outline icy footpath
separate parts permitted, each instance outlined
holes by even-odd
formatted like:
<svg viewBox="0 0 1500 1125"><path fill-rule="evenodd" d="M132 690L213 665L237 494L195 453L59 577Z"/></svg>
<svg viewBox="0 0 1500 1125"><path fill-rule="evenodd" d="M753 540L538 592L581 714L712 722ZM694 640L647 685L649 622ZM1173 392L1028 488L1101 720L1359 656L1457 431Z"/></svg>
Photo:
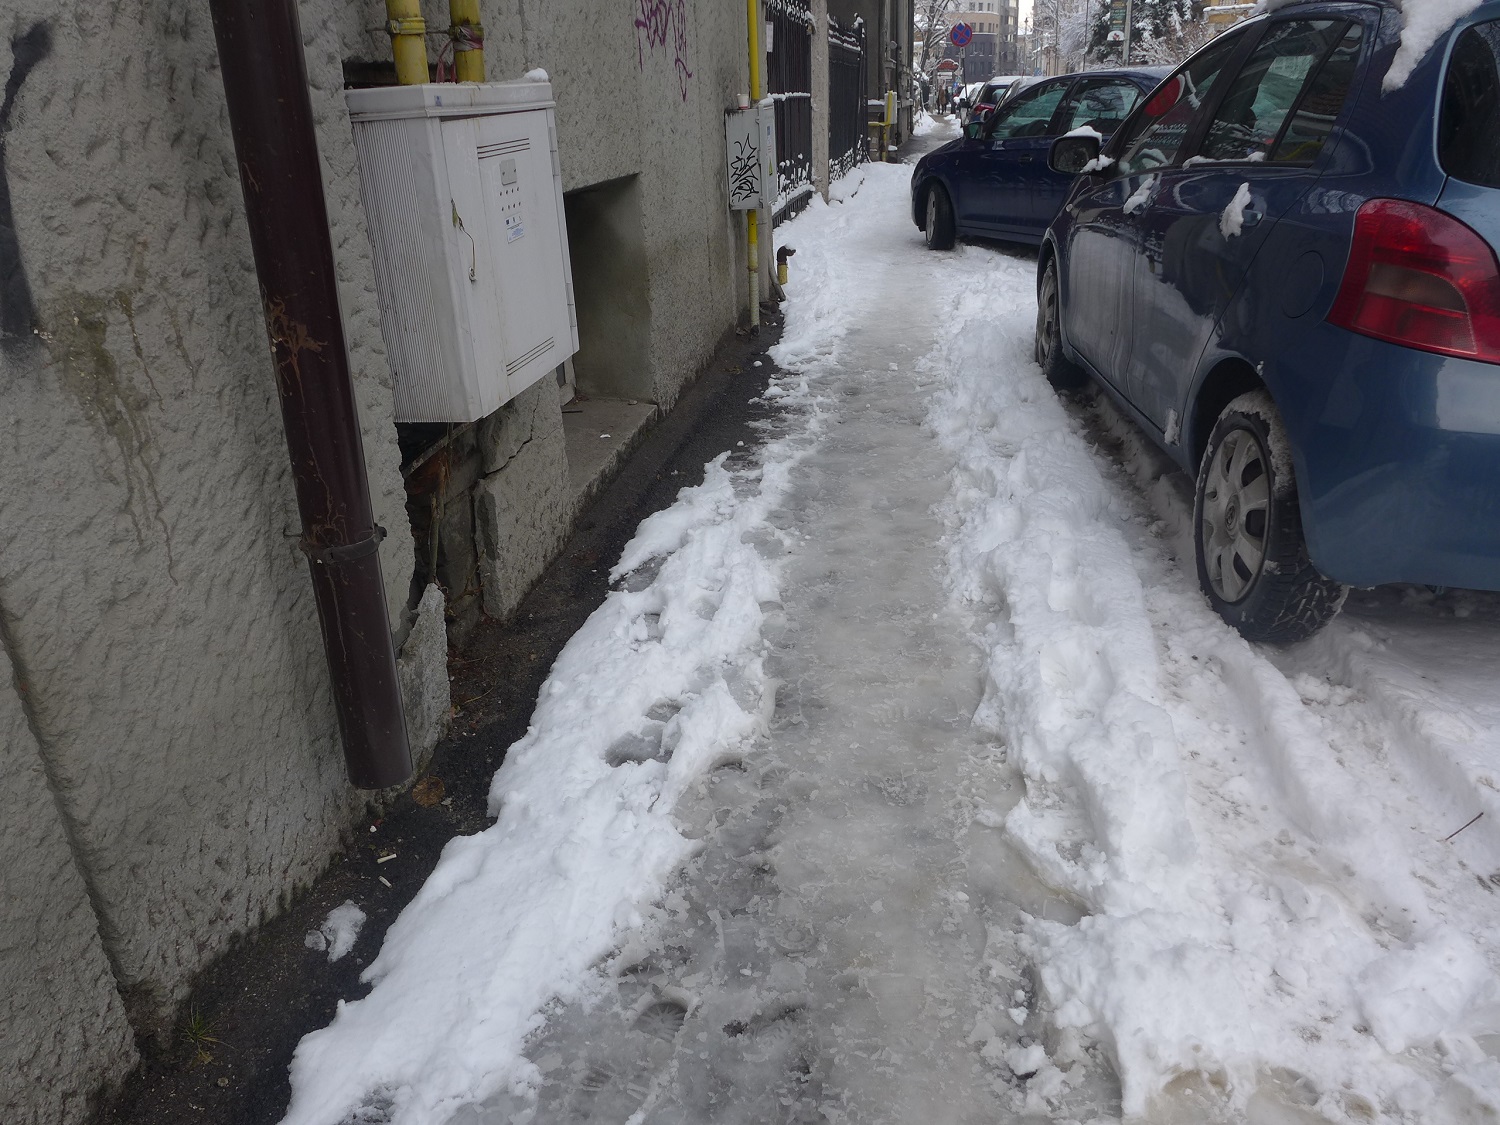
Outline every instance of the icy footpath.
<svg viewBox="0 0 1500 1125"><path fill-rule="evenodd" d="M780 684L769 733L683 795L677 817L702 847L601 974L593 1002L556 1005L527 1051L545 1077L532 1103L497 1099L452 1123L585 1121L757 1125L764 1123L988 1123L1050 1108L1042 1090L1089 1116L1118 1102L1110 1074L1096 1063L1073 1067L1067 1091L1040 1047L1034 988L1016 945L1021 897L1032 911L1075 916L992 847L993 831L974 817L1014 793L1014 776L997 745L970 722L984 682L979 658L941 583L943 525L935 512L946 495L954 461L922 424L932 379L915 374L913 361L929 349L954 295L989 269L990 254L927 255L906 220L903 169L873 168L847 208L816 208L779 233L799 250L792 292L790 339L772 354L799 369L826 405L827 431L798 467L798 482L769 520L792 544L782 579L780 612L768 617L766 669Z"/></svg>
<svg viewBox="0 0 1500 1125"><path fill-rule="evenodd" d="M459 1108L509 1087L526 1088L538 1079L521 1048L547 1001L574 997L593 983L588 970L641 922L640 909L685 862L694 848L672 818L683 789L763 729L774 698L761 668L762 605L777 599L779 565L753 543L789 488L790 473L821 425L816 411L789 389L789 433L766 447L758 464L731 470L722 456L708 467L703 485L683 490L674 506L645 520L611 574L629 577L566 645L543 688L528 734L510 749L490 791L491 829L451 841L431 877L390 929L378 956L361 977L374 986L365 998L342 1005L332 1025L303 1039L291 1064L293 1096L284 1125L331 1125L344 1120L437 1125Z"/></svg>
<svg viewBox="0 0 1500 1125"><path fill-rule="evenodd" d="M1074 896L1085 914L1075 926L1035 919L1027 930L1054 1028L1105 1046L1119 1071L1124 1115L1164 1119L1488 1121L1500 1095L1500 1067L1480 1043L1500 1027L1500 991L1485 933L1494 933L1495 896L1459 875L1400 784L1381 764L1357 760L1348 725L1313 711L1267 656L1226 629L1197 596L1191 580L1191 541L1162 527L1148 501L1100 458L1031 362L1034 267L1012 262L986 293L962 298L955 319L962 325L929 361L949 379L930 419L961 461L953 503L952 571L957 592L972 609L989 658L989 691L976 721L1003 738L1025 773L1025 798L1004 816L1004 832L1048 883ZM1008 311L993 300L1002 285L1016 296Z"/></svg>

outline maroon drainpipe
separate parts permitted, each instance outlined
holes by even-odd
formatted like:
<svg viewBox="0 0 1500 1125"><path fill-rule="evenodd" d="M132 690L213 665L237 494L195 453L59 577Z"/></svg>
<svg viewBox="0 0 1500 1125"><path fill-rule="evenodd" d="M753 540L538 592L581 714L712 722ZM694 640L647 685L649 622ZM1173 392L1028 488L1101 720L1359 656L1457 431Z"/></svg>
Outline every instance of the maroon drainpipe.
<svg viewBox="0 0 1500 1125"><path fill-rule="evenodd" d="M336 276L295 0L209 0L265 317L271 342L285 430L303 528L301 548L308 557L350 781L361 789L379 789L406 781L412 768L378 552L384 532L374 522L336 287Z"/></svg>

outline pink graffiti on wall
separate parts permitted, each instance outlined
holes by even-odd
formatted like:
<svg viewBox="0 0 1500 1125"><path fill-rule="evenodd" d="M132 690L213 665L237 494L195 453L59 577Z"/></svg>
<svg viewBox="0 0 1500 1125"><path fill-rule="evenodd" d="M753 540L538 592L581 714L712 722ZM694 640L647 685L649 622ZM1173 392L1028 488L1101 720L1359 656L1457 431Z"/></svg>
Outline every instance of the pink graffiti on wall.
<svg viewBox="0 0 1500 1125"><path fill-rule="evenodd" d="M686 62L687 36L686 0L638 0L638 15L634 23L637 35L639 68L644 69L646 53L661 48L673 57L682 99L687 99L689 81L693 75Z"/></svg>

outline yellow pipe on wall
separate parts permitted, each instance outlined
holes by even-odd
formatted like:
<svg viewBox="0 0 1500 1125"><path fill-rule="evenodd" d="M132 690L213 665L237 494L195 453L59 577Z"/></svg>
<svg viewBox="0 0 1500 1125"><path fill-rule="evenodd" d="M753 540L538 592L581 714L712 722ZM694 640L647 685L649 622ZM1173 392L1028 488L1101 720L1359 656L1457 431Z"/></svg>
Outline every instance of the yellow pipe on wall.
<svg viewBox="0 0 1500 1125"><path fill-rule="evenodd" d="M480 19L479 0L450 0L450 34L453 43L456 80L460 82L485 82L485 68L483 46L483 29Z"/></svg>
<svg viewBox="0 0 1500 1125"><path fill-rule="evenodd" d="M425 39L426 25L420 11L420 0L385 0L388 19L387 29L392 39L392 46L398 82L405 85L426 83L429 78Z"/></svg>
<svg viewBox="0 0 1500 1125"><path fill-rule="evenodd" d="M747 266L749 274L750 322L752 332L758 332L760 321L759 298L759 272L758 249L759 214L757 209L747 210ZM762 97L759 39L759 0L746 0L749 56L750 98L752 106L758 104Z"/></svg>

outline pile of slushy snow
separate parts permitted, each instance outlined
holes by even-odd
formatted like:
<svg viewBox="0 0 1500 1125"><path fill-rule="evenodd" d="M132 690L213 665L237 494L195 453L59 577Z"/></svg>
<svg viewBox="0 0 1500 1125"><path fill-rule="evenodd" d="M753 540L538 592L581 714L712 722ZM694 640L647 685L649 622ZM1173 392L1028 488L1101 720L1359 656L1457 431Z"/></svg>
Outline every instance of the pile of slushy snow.
<svg viewBox="0 0 1500 1125"><path fill-rule="evenodd" d="M1154 538L1140 493L1104 476L1111 457L1096 454L1031 360L1034 263L995 258L987 286L971 288L957 305L954 330L927 363L948 381L930 421L960 460L952 507L951 572L956 592L972 610L988 657L989 690L976 720L1002 738L1025 776L1025 796L1004 819L1004 832L1046 882L1075 899L1084 916L1075 926L1035 918L1028 943L1060 1043L1080 1035L1105 1047L1120 1076L1125 1115L1145 1115L1164 1088L1186 1074L1223 1088L1231 1111L1241 1112L1272 1088L1332 1121L1463 1120L1500 1111L1500 1067L1478 1040L1500 1030L1500 979L1474 937L1492 928L1494 895L1478 893L1380 761L1354 760L1364 749L1312 713L1287 677L1213 615L1191 580L1191 541ZM1477 901L1482 918L1461 913Z"/></svg>

